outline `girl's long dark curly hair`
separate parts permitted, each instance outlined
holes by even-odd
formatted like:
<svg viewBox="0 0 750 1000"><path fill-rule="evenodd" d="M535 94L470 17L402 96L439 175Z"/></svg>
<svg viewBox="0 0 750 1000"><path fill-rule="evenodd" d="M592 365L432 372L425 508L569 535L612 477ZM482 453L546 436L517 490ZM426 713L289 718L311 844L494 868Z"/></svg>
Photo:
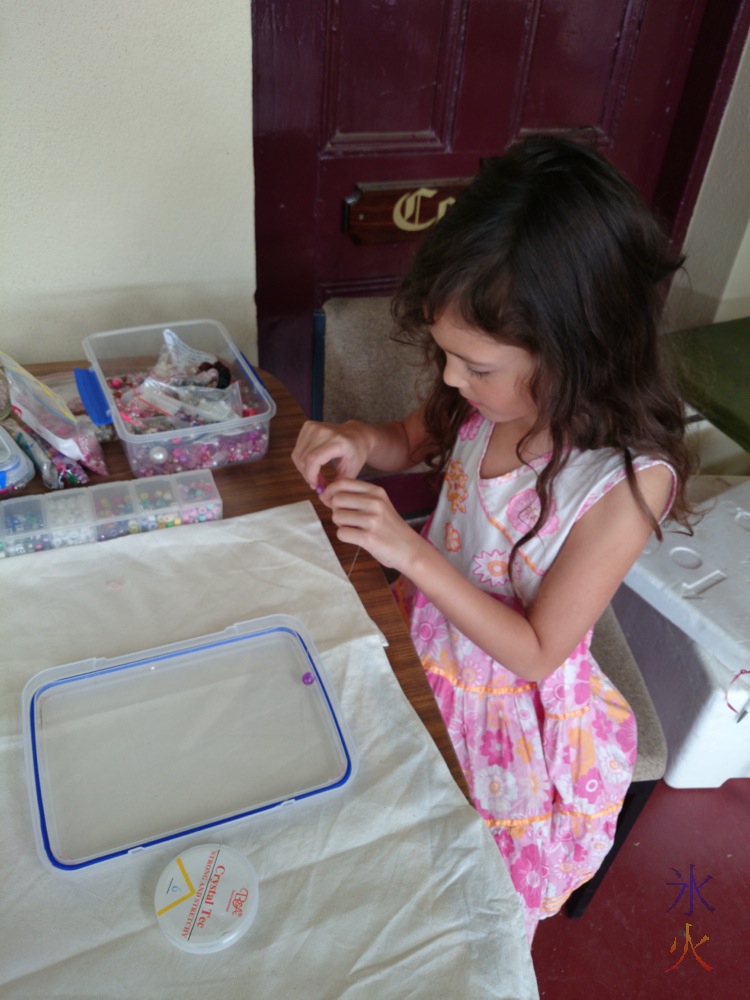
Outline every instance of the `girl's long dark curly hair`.
<svg viewBox="0 0 750 1000"><path fill-rule="evenodd" d="M553 439L552 458L538 476L537 488L541 507L537 523L516 545L513 553L542 527L550 510L552 486L571 449L612 448L621 453L630 487L660 539L661 530L643 501L633 469L634 455L664 458L676 471L677 481L670 517L690 532L686 484L695 464L686 444L684 410L664 363L659 327L667 280L684 262L670 248L665 232L633 186L597 151L569 138L540 133L523 139L503 156L485 161L479 174L422 243L392 306L397 339L422 345L436 375L426 399L426 427L433 443L426 461L435 469L443 469L470 405L442 379L446 358L431 336L428 328L448 307L471 328L530 352L537 365L529 386L539 417L517 449L520 463L524 442L546 428Z"/></svg>

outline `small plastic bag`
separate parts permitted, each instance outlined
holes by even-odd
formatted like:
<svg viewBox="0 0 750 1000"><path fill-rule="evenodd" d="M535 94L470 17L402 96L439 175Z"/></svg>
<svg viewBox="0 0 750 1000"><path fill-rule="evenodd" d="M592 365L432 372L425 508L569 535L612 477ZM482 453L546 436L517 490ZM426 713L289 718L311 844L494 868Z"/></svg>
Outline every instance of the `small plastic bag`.
<svg viewBox="0 0 750 1000"><path fill-rule="evenodd" d="M171 329L164 329L163 334L164 345L157 362L148 376L171 386L189 385L222 390L230 386L232 378L229 368L214 355L193 348L186 344Z"/></svg>
<svg viewBox="0 0 750 1000"><path fill-rule="evenodd" d="M193 348L186 344L171 329L164 329L163 334L164 345L158 360L151 372L152 377L171 384L182 384L179 380L190 377L191 373L195 373L202 365L211 364L216 361L215 356Z"/></svg>
<svg viewBox="0 0 750 1000"><path fill-rule="evenodd" d="M242 415L242 402L239 383L233 383L226 389L206 388L199 385L172 385L161 382L153 378L147 378L134 392L135 397L159 412L181 422L191 425L222 422Z"/></svg>
<svg viewBox="0 0 750 1000"><path fill-rule="evenodd" d="M30 428L61 454L82 464L92 471L106 476L108 472L101 446L93 430L78 423L64 399L33 376L10 357L0 350L0 364L4 367L9 388L12 410Z"/></svg>
<svg viewBox="0 0 750 1000"><path fill-rule="evenodd" d="M118 409L122 418L128 422L133 432L145 434L229 421L243 416L244 409L241 382L232 380L231 370L216 356L193 348L186 344L169 328L163 331L163 346L156 364L137 382L119 396Z"/></svg>
<svg viewBox="0 0 750 1000"><path fill-rule="evenodd" d="M88 477L82 466L73 459L61 453L20 421L20 418L8 418L1 425L28 457L39 472L45 486L49 489L61 489L67 486L78 487L88 483Z"/></svg>
<svg viewBox="0 0 750 1000"><path fill-rule="evenodd" d="M54 374L40 377L39 381L61 397L65 402L76 419L79 425L92 430L100 442L115 440L114 428L111 422L98 424L91 420L81 397L74 371L64 371Z"/></svg>

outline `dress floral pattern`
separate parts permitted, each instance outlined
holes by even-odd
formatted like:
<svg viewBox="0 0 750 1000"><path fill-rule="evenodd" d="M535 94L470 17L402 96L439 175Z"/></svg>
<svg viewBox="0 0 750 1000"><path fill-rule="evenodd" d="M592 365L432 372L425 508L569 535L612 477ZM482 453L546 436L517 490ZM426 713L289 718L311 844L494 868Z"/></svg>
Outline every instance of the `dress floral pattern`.
<svg viewBox="0 0 750 1000"><path fill-rule="evenodd" d="M508 866L512 881L523 903L529 941L540 918L556 914L572 891L595 873L612 845L617 817L631 779L637 746L635 717L627 703L599 668L589 652L591 634L586 635L565 662L539 684L518 678L466 638L404 577L394 587L478 810L486 822ZM508 579L508 561L513 544L533 524L539 509L535 477L548 458L544 457L495 479L481 479L480 468L494 426L475 411L459 432L437 507L423 533L463 575L477 586L521 613L532 603L545 574L578 518L626 475L621 458L612 450L573 452L556 481L550 513L541 531L519 551L514 569L515 592ZM636 470L663 462L641 457L634 462Z"/></svg>

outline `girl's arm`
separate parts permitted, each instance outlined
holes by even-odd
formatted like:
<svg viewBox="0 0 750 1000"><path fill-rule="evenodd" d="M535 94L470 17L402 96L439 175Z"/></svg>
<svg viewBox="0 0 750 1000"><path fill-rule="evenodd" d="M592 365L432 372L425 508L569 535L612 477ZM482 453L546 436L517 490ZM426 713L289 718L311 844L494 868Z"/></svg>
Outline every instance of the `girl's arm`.
<svg viewBox="0 0 750 1000"><path fill-rule="evenodd" d="M330 462L336 461L336 479L354 479L366 463L381 471L394 472L403 471L419 463L422 459L427 441L423 408L414 411L402 420L375 425L353 420L340 424L331 424L308 421L304 424L292 453L292 459L310 486L315 490L321 481L321 469Z"/></svg>
<svg viewBox="0 0 750 1000"><path fill-rule="evenodd" d="M651 528L625 480L610 490L574 526L541 585L536 599L524 617L465 579L428 541L415 533L392 508L382 490L367 483L336 482L321 497L331 506L340 539L363 546L384 564L406 574L451 623L488 654L522 679L541 681L562 664L601 615L649 537ZM662 514L671 489L671 472L664 466L654 466L637 473L638 482L647 505L657 519Z"/></svg>

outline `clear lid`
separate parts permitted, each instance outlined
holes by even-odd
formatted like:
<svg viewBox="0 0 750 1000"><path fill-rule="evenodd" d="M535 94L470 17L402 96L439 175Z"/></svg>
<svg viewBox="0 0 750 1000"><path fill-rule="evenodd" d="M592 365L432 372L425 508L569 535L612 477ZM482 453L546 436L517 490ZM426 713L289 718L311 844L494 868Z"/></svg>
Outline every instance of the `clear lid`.
<svg viewBox="0 0 750 1000"><path fill-rule="evenodd" d="M24 736L28 783L40 857L57 869L73 870L187 833L214 828L287 802L328 792L349 782L356 769L356 754L337 700L304 625L290 616L276 615L236 625L218 633L109 660L90 660L44 670L29 681L24 690Z"/></svg>
<svg viewBox="0 0 750 1000"><path fill-rule="evenodd" d="M165 936L172 944L185 951L204 954L219 951L231 945L245 933L254 920L258 907L258 880L254 869L246 857L237 851L222 845L214 843L193 847L174 858L163 872L156 886L154 901L158 924Z"/></svg>

